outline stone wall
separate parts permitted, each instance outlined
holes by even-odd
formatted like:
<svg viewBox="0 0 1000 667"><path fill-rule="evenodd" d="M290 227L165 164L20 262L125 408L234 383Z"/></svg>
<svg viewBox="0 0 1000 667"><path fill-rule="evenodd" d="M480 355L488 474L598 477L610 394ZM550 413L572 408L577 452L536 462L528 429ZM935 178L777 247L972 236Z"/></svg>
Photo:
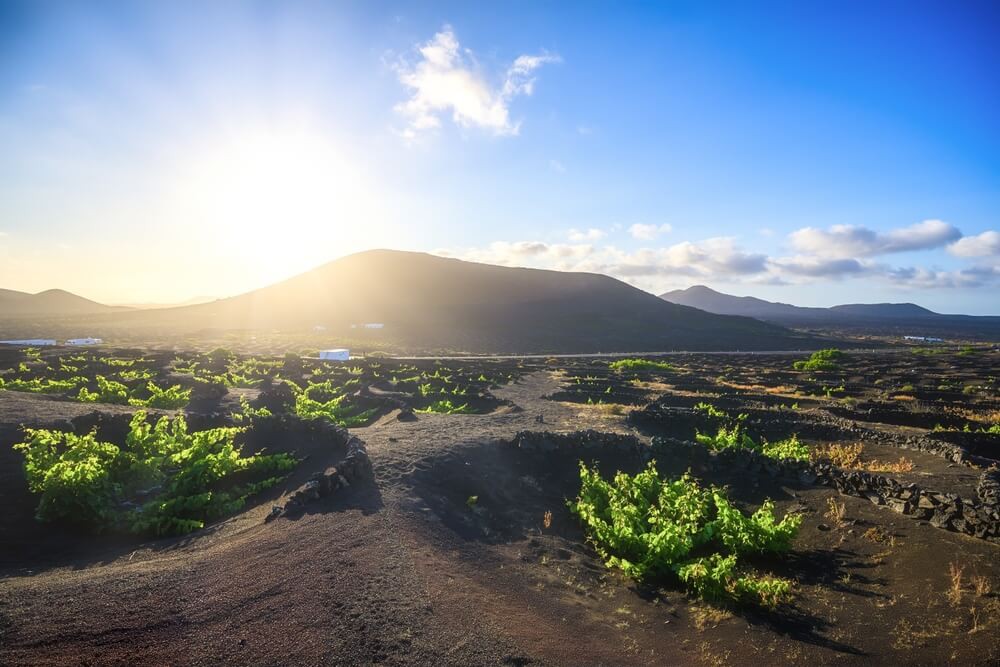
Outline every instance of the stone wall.
<svg viewBox="0 0 1000 667"><path fill-rule="evenodd" d="M931 525L1000 543L1000 470L987 470L982 474L977 490L977 498L963 498L956 494L936 492L911 483L905 484L886 476L867 472L846 470L824 463L777 461L751 450L728 449L714 452L697 443L669 438L655 437L652 444L652 452L681 453L708 467L719 466L744 468L750 472L784 478L804 484L821 484L833 487L843 494L867 499L875 505L884 506L903 515L928 521Z"/></svg>

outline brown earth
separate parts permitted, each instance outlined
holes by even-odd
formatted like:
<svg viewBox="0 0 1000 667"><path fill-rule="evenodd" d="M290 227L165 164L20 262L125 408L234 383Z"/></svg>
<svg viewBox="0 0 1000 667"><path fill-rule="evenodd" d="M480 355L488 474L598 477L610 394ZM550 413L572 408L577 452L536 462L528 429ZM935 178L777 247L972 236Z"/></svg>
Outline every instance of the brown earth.
<svg viewBox="0 0 1000 667"><path fill-rule="evenodd" d="M1000 660L996 636L1000 623L1000 552L995 544L938 529L820 486L790 486L740 473L707 480L730 485L733 498L748 507L773 497L780 511L803 511L806 518L789 557L762 561L760 567L797 580L794 602L771 612L716 607L692 600L678 589L645 590L602 566L564 504L578 489L576 457L524 452L507 444L521 430L577 431L585 428L636 434L616 409L542 398L572 388L571 376L600 372L600 362L582 362L561 371L540 368L494 393L518 406L483 415L422 415L414 422L397 421L392 414L353 432L366 442L376 473L376 488L357 488L309 506L303 516L263 522L280 490L250 510L182 539L142 541L61 534L32 523L18 459L7 447L0 457L0 498L8 511L0 527L5 553L0 560L0 663L15 665L101 665L554 664L558 665L783 664L988 665ZM46 424L91 410L72 403L0 391L0 422ZM914 459L915 470L968 493L970 473L930 454L910 452L875 441L871 453L881 459L901 454ZM750 372L745 359L702 357L689 360L689 374L710 385L722 373L738 385L759 382L767 369ZM965 586L954 604L946 597L951 563L964 567ZM600 459L604 471L637 468L638 463L610 453ZM845 504L845 518L839 525L826 515L829 500ZM969 583L972 576L986 576L994 591L978 596ZM282 488L292 491L322 461L313 461ZM770 393L747 389L738 399L750 405ZM649 399L669 389L661 383L650 390ZM879 425L890 433L907 427ZM817 398L815 411L831 401Z"/></svg>

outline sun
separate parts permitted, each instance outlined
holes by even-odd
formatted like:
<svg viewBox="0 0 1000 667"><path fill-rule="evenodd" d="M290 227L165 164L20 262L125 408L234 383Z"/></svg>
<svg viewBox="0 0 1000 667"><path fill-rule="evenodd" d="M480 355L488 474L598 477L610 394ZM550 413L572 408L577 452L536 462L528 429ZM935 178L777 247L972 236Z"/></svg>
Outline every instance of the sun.
<svg viewBox="0 0 1000 667"><path fill-rule="evenodd" d="M298 130L256 130L240 132L195 151L184 163L177 176L178 188L173 200L178 204L178 215L203 242L251 261L260 261L300 270L311 261L329 259L365 246L372 229L382 217L380 200L363 167L327 134Z"/></svg>

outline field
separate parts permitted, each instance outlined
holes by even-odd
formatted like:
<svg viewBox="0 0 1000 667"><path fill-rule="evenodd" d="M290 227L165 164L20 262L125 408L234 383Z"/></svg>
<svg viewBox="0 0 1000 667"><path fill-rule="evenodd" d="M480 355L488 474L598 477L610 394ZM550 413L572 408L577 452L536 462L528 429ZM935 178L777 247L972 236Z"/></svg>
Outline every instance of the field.
<svg viewBox="0 0 1000 667"><path fill-rule="evenodd" d="M0 664L149 664L704 664L783 664L988 665L1000 662L1000 352L985 346L813 354L680 354L657 358L419 359L370 358L335 364L293 354L271 357L220 348L206 352L123 349L0 349Z"/></svg>

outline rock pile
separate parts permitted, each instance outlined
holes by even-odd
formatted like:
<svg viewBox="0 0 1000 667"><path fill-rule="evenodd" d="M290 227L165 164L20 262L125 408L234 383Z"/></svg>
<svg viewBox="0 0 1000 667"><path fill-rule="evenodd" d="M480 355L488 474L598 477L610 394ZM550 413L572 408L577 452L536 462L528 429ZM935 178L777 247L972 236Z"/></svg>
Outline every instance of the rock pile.
<svg viewBox="0 0 1000 667"><path fill-rule="evenodd" d="M556 451L586 453L591 455L600 451L611 451L622 454L631 455L644 460L650 458L650 451L636 436L623 434L603 432L590 429L587 430L564 433L546 431L519 431L511 441L511 445L523 451L541 453L547 453Z"/></svg>
<svg viewBox="0 0 1000 667"><path fill-rule="evenodd" d="M347 443L347 455L338 465L312 475L308 481L291 494L282 506L275 505L266 520L269 521L279 517L302 512L308 504L333 495L340 490L353 485L374 483L374 472L364 442L352 435Z"/></svg>
<svg viewBox="0 0 1000 667"><path fill-rule="evenodd" d="M655 437L651 445L654 452L686 456L708 467L739 467L754 473L761 473L805 484L817 483L833 487L843 494L867 499L871 502L912 518L926 520L934 526L992 541L1000 541L1000 472L993 470L985 471L980 480L976 499L963 498L954 493L942 493L922 488L914 484L905 484L886 476L862 471L845 470L829 464L791 461L778 461L751 450L728 449L714 452L697 443L669 438Z"/></svg>

